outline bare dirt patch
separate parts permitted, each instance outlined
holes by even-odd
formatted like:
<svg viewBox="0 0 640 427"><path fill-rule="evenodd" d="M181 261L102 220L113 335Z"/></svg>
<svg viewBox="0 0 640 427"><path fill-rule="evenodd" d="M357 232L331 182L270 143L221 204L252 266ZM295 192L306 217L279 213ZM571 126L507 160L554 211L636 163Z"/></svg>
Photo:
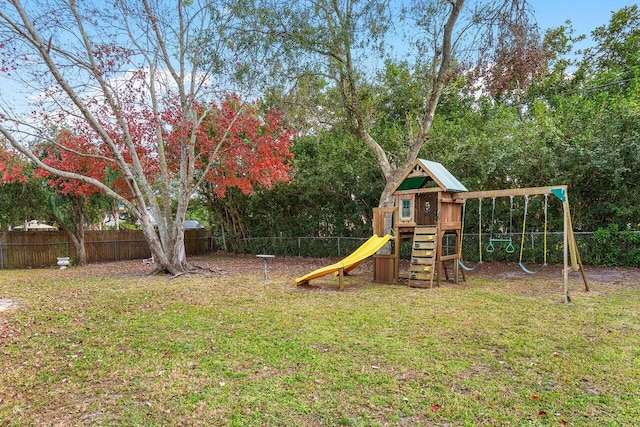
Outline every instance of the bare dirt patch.
<svg viewBox="0 0 640 427"><path fill-rule="evenodd" d="M506 281L518 282L541 281L551 281L561 283L563 278L562 265L550 265L533 275L525 273L516 263L486 262L475 270L464 274L469 279L476 277ZM263 268L262 260L253 255L211 254L193 258L189 260L195 265L218 270L231 275L250 273L262 274ZM298 277L314 270L337 262L340 258L312 258L278 256L268 261L269 276L275 278ZM640 268L600 267L584 266L584 271L590 286L605 285L625 285L640 286ZM350 288L373 285L373 260L369 258L347 278ZM311 281L309 288L338 288L337 278L331 275ZM571 272L568 277L571 284L582 283L582 277L580 272ZM400 266L401 276L409 270L409 260L401 260ZM537 270L541 266L528 266L533 270Z"/></svg>
<svg viewBox="0 0 640 427"><path fill-rule="evenodd" d="M15 309L17 305L17 302L11 299L5 298L0 298L0 312L5 311L11 309Z"/></svg>
<svg viewBox="0 0 640 427"><path fill-rule="evenodd" d="M532 278L549 279L553 279L562 278L562 265L551 265L546 267L541 271L534 275L525 274L516 263L492 263L482 264L477 270L467 273L470 277L476 276L517 281L522 280L527 280ZM640 268L600 267L584 266L584 271L589 284L600 285L615 285L619 284L632 285L640 285ZM570 282L581 281L581 274L578 272L570 272Z"/></svg>
<svg viewBox="0 0 640 427"><path fill-rule="evenodd" d="M196 274L219 277L246 276L248 280L262 280L264 267L263 260L251 254L229 254L220 252L190 258L189 262L197 268ZM536 274L532 275L523 272L517 263L486 262L473 271L465 271L466 280L470 281L475 278L490 279L502 282L521 283L538 282L563 283L562 265L549 265ZM311 258L287 256L277 256L268 260L268 274L271 281L280 283L285 286L290 283L292 288L294 279L314 270L337 262L341 258ZM118 277L139 277L151 274L155 266L141 260L122 261L93 264L80 268L70 268L66 274L82 276L95 275L108 275ZM622 285L629 286L640 286L640 268L600 267L585 266L584 270L590 287L593 288ZM373 259L369 258L346 278L345 291L355 291L364 287L375 285L386 286L386 284L373 283ZM339 290L338 279L331 274L314 280L310 284L297 289L315 290L334 291ZM582 288L582 275L578 272L570 272L569 277L570 285L575 288ZM0 299L0 311L16 307L16 302L8 298ZM401 260L400 267L401 276L406 276L409 268L409 260ZM399 285L406 285L406 280L401 280ZM529 266L533 271L540 266ZM443 280L445 286L453 284ZM172 278L167 274L167 280Z"/></svg>

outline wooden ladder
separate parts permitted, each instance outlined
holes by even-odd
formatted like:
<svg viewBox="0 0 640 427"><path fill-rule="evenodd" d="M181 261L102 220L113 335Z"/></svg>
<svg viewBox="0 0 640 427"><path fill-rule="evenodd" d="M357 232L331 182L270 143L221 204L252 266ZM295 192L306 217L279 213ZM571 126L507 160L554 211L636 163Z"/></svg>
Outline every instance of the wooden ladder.
<svg viewBox="0 0 640 427"><path fill-rule="evenodd" d="M428 281L430 288L432 288L435 275L437 252L437 227L415 227L412 250L410 270L409 271L409 285L415 287L423 287L422 283Z"/></svg>

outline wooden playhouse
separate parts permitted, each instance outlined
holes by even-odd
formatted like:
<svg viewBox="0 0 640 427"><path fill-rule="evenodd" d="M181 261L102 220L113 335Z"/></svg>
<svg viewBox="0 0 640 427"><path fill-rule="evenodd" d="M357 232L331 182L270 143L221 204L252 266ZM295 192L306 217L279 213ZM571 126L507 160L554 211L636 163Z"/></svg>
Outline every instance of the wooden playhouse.
<svg viewBox="0 0 640 427"><path fill-rule="evenodd" d="M374 256L374 281L396 283L400 280L400 253L403 241L412 241L410 264L407 280L410 286L422 287L427 286L432 287L435 279L440 284L443 273L448 278L449 274L447 263L452 269L453 279L457 284L459 272L458 263L461 245L462 225L462 208L463 200L455 200L453 194L468 191L446 168L439 163L418 158L400 181L393 193L395 200L395 207L374 209L374 233L378 235L386 234L385 230L393 229L394 240L389 254L379 254Z"/></svg>

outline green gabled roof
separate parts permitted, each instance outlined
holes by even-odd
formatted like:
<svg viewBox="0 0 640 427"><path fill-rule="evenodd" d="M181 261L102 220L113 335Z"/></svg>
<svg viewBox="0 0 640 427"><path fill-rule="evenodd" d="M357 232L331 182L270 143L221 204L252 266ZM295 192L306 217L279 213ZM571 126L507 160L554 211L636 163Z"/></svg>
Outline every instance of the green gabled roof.
<svg viewBox="0 0 640 427"><path fill-rule="evenodd" d="M413 190L431 187L439 187L442 191L453 192L467 192L466 187L455 178L444 166L439 163L418 158L412 167L398 185L394 191Z"/></svg>

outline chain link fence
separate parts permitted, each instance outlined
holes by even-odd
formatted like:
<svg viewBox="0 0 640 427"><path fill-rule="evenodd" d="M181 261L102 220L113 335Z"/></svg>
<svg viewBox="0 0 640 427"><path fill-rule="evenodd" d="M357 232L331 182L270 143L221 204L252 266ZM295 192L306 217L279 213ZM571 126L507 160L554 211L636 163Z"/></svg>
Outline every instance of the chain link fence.
<svg viewBox="0 0 640 427"><path fill-rule="evenodd" d="M463 239L463 259L470 264L478 262L481 249L483 261L508 262L519 262L521 249L523 263L542 264L544 260L545 236L543 232L527 232L523 241L521 233L502 234L498 236L487 233L481 235L483 245L479 246L479 234L464 234ZM269 254L285 256L320 257L343 257L357 249L367 238L339 237L259 237L239 240L234 246L242 249L238 252L254 254ZM581 258L585 265L640 267L640 232L629 231L624 235L603 237L597 232L578 232L574 233ZM550 264L559 264L563 262L563 232L549 232L546 236L546 261ZM455 235L445 235L443 243L444 254L455 254ZM409 258L411 254L411 241L404 241L401 247L401 258ZM493 242L493 252L486 251L491 237L500 238L500 242Z"/></svg>
<svg viewBox="0 0 640 427"><path fill-rule="evenodd" d="M326 257L340 257L348 255L369 239L365 238L345 237L259 237L253 238L240 239L233 247L242 248L239 252L253 254L269 254L285 256Z"/></svg>
<svg viewBox="0 0 640 427"><path fill-rule="evenodd" d="M240 239L229 246L242 249L235 251L240 253L311 257L344 257L356 250L368 238L334 236L330 237L263 237ZM525 234L524 244L519 233L495 235L483 234L481 247L478 234L464 234L463 239L463 261L470 265L477 263L481 252L483 261L519 262L521 248L523 263L540 264L544 262L544 232L530 232ZM640 267L640 232L631 231L613 232L604 229L597 232L574 232L582 261L588 265L607 266ZM31 242L9 243L0 239L0 269L37 267L55 264L56 254L53 248L59 246L63 242ZM87 243L89 262L112 261L124 259L132 259L150 256L144 238L133 240L123 240L107 239L96 241L89 239ZM223 247L223 242L208 233L203 236L185 238L189 254L202 254ZM547 235L547 264L558 264L563 262L563 233L550 231ZM443 243L444 254L455 254L455 236L446 234ZM411 255L411 241L404 241L401 247L401 258L408 259ZM491 237L500 238L500 242L493 242L494 251L486 251ZM65 254L72 253L72 245L65 241ZM133 251L131 245L138 251L142 250L144 254ZM508 249L510 243L513 250Z"/></svg>

